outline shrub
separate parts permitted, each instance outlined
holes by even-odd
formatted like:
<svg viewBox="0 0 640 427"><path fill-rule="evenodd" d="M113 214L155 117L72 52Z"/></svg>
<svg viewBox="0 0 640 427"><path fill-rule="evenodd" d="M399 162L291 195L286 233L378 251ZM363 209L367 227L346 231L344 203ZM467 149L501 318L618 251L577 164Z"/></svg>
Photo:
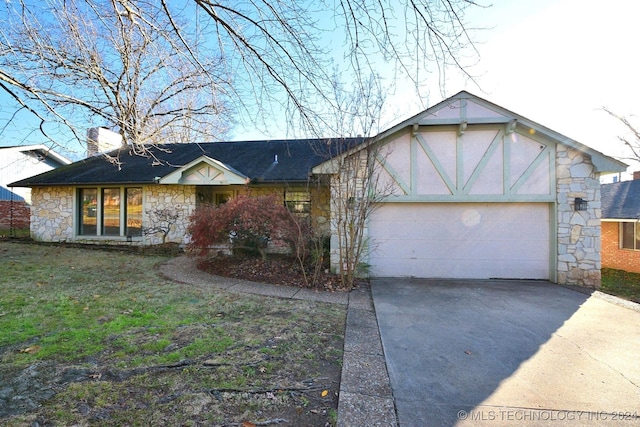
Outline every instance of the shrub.
<svg viewBox="0 0 640 427"><path fill-rule="evenodd" d="M260 254L266 260L266 249L269 242L278 245L287 245L298 257L300 251L305 251L308 229L306 225L291 214L278 200L275 196L262 196L254 197L242 195L219 206L207 205L198 208L190 218L189 232L191 236L190 246L201 255L207 254L212 245L229 244L235 250L239 249Z"/></svg>

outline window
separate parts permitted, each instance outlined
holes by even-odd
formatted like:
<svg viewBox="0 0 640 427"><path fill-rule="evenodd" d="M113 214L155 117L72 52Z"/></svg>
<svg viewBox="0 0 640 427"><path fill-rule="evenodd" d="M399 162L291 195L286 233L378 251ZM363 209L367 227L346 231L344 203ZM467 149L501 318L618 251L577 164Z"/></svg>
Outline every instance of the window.
<svg viewBox="0 0 640 427"><path fill-rule="evenodd" d="M306 191L285 191L285 205L289 211L295 214L309 214L311 211L311 200L310 193Z"/></svg>
<svg viewBox="0 0 640 427"><path fill-rule="evenodd" d="M79 234L84 235L93 235L97 234L97 189L93 188L85 188L79 190L80 208L81 209L79 225Z"/></svg>
<svg viewBox="0 0 640 427"><path fill-rule="evenodd" d="M215 186L199 186L196 193L196 206L198 207L202 205L209 205L213 204L218 206L227 202L233 198L233 192L229 191L220 191L220 188Z"/></svg>
<svg viewBox="0 0 640 427"><path fill-rule="evenodd" d="M125 191L127 203L125 216L126 226L126 236L142 236L142 188L126 188Z"/></svg>
<svg viewBox="0 0 640 427"><path fill-rule="evenodd" d="M129 188L82 188L78 190L78 204L79 208L78 221L78 234L85 236L112 236L116 237L133 236L140 236L142 229L142 189L137 187Z"/></svg>
<svg viewBox="0 0 640 427"><path fill-rule="evenodd" d="M102 234L112 236L120 236L120 188L108 188L102 190Z"/></svg>
<svg viewBox="0 0 640 427"><path fill-rule="evenodd" d="M640 250L640 228L637 222L621 222L620 225L620 234L621 248L623 249Z"/></svg>

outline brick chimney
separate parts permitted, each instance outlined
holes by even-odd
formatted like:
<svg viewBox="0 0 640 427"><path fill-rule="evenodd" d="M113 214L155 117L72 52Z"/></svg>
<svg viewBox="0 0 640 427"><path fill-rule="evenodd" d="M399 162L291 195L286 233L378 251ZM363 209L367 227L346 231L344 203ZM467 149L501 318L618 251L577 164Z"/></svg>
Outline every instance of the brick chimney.
<svg viewBox="0 0 640 427"><path fill-rule="evenodd" d="M633 174L633 180L637 180L640 179L640 171L634 171Z"/></svg>

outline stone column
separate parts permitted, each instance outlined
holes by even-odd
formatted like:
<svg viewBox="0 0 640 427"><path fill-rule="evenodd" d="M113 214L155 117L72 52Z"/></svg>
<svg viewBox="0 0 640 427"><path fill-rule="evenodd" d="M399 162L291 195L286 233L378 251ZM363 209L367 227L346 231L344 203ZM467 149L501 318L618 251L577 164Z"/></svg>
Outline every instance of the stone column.
<svg viewBox="0 0 640 427"><path fill-rule="evenodd" d="M599 173L595 169L589 157L577 150L559 145L556 152L557 160L557 206L558 272L557 279L560 284L580 285L590 288L599 288L601 281L601 260L600 256L601 246L600 217L601 212ZM581 198L587 201L587 210L575 211L575 198Z"/></svg>

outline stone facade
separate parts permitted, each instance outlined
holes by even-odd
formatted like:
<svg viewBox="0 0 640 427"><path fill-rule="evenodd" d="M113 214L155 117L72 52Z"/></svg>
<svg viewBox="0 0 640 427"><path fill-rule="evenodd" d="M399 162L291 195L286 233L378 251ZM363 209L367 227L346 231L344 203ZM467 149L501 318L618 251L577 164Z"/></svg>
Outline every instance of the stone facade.
<svg viewBox="0 0 640 427"><path fill-rule="evenodd" d="M34 187L32 193L34 204L31 214L31 235L36 241L61 242L65 241L83 243L118 244L126 243L126 237L88 236L77 236L74 227L74 199L76 192L75 187ZM156 226L167 226L163 223L153 224L157 217L152 213L167 210L178 215L178 219L170 228L165 239L165 243L174 243L185 244L188 240L187 231L190 217L196 207L196 187L192 185L149 185L143 187L143 211L142 226L143 230ZM324 186L307 187L291 187L292 191L310 191L312 204L311 216L321 230L328 233L329 199L329 189ZM245 194L254 196L276 194L284 203L284 188L269 186L243 187L221 188L221 191L231 191L234 195ZM134 237L130 245L154 245L163 243L163 234L159 232L149 234L145 233L140 237Z"/></svg>
<svg viewBox="0 0 640 427"><path fill-rule="evenodd" d="M75 192L73 187L34 187L31 194L32 200L31 224L30 225L31 235L33 239L41 241L53 242L74 241L73 216L73 200Z"/></svg>
<svg viewBox="0 0 640 427"><path fill-rule="evenodd" d="M143 187L143 198L144 202L143 217L143 229L155 226L152 222L153 217L151 213L155 211L161 211L166 209L178 215L178 219L170 228L165 240L166 243L186 243L187 230L189 223L189 219L195 208L195 186L171 185L156 185ZM162 233L156 233L144 235L141 244L147 245L162 244Z"/></svg>
<svg viewBox="0 0 640 427"><path fill-rule="evenodd" d="M600 287L601 277L600 271L601 265L601 231L600 227L601 209L599 176L589 158L577 150L559 145L556 150L557 226L557 283L579 285L591 288L596 288ZM587 201L587 209L582 211L575 211L574 200L579 197Z"/></svg>

